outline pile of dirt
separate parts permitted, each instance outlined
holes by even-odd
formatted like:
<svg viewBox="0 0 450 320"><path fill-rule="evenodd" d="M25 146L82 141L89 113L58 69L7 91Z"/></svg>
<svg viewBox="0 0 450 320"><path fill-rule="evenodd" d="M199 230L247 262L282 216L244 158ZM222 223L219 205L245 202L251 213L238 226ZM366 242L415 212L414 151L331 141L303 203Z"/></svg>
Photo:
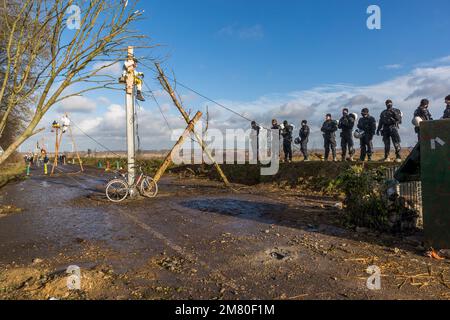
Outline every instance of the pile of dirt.
<svg viewBox="0 0 450 320"><path fill-rule="evenodd" d="M108 298L106 294L111 291L115 291L118 297L121 287L116 284L118 276L109 268L99 266L89 270L82 270L80 281L80 290L70 290L68 286L68 278L70 275L65 270L53 271L45 268L33 267L19 267L0 271L0 299L34 299L43 300L54 299L58 300L63 299L67 300L88 299L103 299Z"/></svg>
<svg viewBox="0 0 450 320"><path fill-rule="evenodd" d="M0 205L0 218L6 217L6 216L14 214L21 213L22 211L23 210L13 205Z"/></svg>

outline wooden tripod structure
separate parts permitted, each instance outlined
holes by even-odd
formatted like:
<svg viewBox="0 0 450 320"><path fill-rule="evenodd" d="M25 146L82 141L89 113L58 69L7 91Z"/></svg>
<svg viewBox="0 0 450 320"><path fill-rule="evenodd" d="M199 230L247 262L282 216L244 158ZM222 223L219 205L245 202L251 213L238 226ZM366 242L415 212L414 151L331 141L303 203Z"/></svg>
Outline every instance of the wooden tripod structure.
<svg viewBox="0 0 450 320"><path fill-rule="evenodd" d="M202 116L202 114L199 110L194 117L189 123L188 126L173 148L166 157L162 164L156 173L153 179L155 183L157 183L170 165L172 161L173 157L182 145L187 137L191 134L190 133L194 131L195 125Z"/></svg>
<svg viewBox="0 0 450 320"><path fill-rule="evenodd" d="M174 91L168 81L163 71L158 63L154 63L159 73L158 79L164 89L171 97L174 104L180 112L185 120L187 124L190 124L190 119L188 113L184 109L182 105L178 100ZM204 154L206 154L209 159L214 165L217 171L222 179L225 186L230 188L230 184L228 180L223 171L217 162L216 162L211 153L207 148L206 144L199 134L194 131L193 129L193 133L197 141L201 147Z"/></svg>
<svg viewBox="0 0 450 320"><path fill-rule="evenodd" d="M51 177L54 173L55 169L58 165L59 151L63 137L64 132L63 132L62 128L58 125L57 127L54 127L56 135L55 150L55 156L52 168L51 174ZM79 163L81 172L84 172L84 169L81 158L77 149L71 126L68 127L68 128L71 141L76 155ZM67 113L65 117L68 117Z"/></svg>

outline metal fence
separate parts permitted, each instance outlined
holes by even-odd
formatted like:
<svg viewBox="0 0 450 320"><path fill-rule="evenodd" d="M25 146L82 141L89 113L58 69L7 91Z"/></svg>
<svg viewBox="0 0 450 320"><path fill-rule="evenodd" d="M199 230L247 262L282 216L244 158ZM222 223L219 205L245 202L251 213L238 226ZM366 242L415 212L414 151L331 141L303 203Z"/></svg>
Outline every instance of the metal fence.
<svg viewBox="0 0 450 320"><path fill-rule="evenodd" d="M408 206L413 209L417 211L419 215L419 226L423 226L423 215L422 192L422 186L420 181L414 181L416 182L399 183L397 186L397 193L406 200ZM394 175L399 167L391 167L386 169L386 180L395 180Z"/></svg>

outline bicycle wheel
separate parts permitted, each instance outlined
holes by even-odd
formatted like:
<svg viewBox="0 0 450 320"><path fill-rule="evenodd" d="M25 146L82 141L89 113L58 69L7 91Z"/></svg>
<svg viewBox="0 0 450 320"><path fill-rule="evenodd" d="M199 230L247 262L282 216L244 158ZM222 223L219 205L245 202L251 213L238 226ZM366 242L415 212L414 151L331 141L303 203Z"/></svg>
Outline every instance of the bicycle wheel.
<svg viewBox="0 0 450 320"><path fill-rule="evenodd" d="M151 198L156 197L156 196L158 193L158 186L156 182L150 177L146 177L142 180L141 184L140 189L142 195L146 197Z"/></svg>
<svg viewBox="0 0 450 320"><path fill-rule="evenodd" d="M119 179L115 179L111 181L107 184L106 191L106 195L109 200L117 203L122 201L126 199L128 195L129 191L129 187L127 183L123 180Z"/></svg>

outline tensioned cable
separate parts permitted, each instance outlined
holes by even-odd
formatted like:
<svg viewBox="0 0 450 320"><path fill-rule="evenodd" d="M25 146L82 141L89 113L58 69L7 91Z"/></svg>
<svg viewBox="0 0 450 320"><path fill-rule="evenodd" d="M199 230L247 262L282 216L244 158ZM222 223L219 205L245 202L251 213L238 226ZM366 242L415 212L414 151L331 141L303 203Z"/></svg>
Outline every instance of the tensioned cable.
<svg viewBox="0 0 450 320"><path fill-rule="evenodd" d="M171 127L168 121L168 120L165 115L160 104L156 98L153 91L150 88L146 83L145 81L144 84L149 91L152 97L152 98L158 107L161 114L169 130L172 131Z"/></svg>
<svg viewBox="0 0 450 320"><path fill-rule="evenodd" d="M238 112L222 104L211 98L210 98L194 89L178 81L173 79L169 76L165 75L166 78L174 82L184 88L205 99L230 112L250 122L254 121ZM141 62L139 62L139 63L153 71L157 73L159 73L156 69L152 67ZM257 125L266 130L272 130L262 125L258 124ZM292 145L300 150L301 148L297 145L295 143Z"/></svg>
<svg viewBox="0 0 450 320"><path fill-rule="evenodd" d="M107 151L117 156L117 157L121 157L120 155L113 151L88 134L83 130L70 118L69 118L70 120L78 130L93 141L97 144L103 148Z"/></svg>

